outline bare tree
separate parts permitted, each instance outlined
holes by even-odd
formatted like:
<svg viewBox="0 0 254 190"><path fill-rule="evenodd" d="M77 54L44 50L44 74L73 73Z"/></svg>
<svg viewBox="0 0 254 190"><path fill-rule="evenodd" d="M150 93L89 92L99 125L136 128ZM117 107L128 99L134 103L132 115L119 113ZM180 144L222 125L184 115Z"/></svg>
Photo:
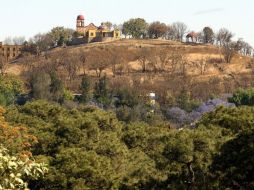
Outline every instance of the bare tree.
<svg viewBox="0 0 254 190"><path fill-rule="evenodd" d="M179 53L180 52L176 49L177 50L172 51L170 55L170 66L169 70L171 74L175 74L177 71L181 74L184 75L186 74L187 58L185 54Z"/></svg>
<svg viewBox="0 0 254 190"><path fill-rule="evenodd" d="M187 31L187 27L188 29L187 25L181 22L176 22L171 25L171 29L175 39L182 42L183 40L184 35Z"/></svg>
<svg viewBox="0 0 254 190"><path fill-rule="evenodd" d="M13 41L11 37L9 36L10 37L6 37L4 40L4 44L9 45L13 45Z"/></svg>
<svg viewBox="0 0 254 190"><path fill-rule="evenodd" d="M165 48L162 49L157 52L157 56L158 55L160 62L160 70L161 72L165 71L167 66L169 65L170 61L170 56L169 49Z"/></svg>
<svg viewBox="0 0 254 190"><path fill-rule="evenodd" d="M25 41L25 37L23 36L17 36L12 39L13 40L13 44L16 45L23 45Z"/></svg>
<svg viewBox="0 0 254 190"><path fill-rule="evenodd" d="M216 36L217 43L221 46L222 46L227 43L231 42L233 37L234 36L232 32L231 32L227 29L225 28L221 28L223 29L220 29Z"/></svg>
<svg viewBox="0 0 254 190"><path fill-rule="evenodd" d="M138 54L138 61L140 64L142 68L142 72L146 72L147 70L147 65L149 61L148 59L150 55L151 51L150 49L146 48L141 48Z"/></svg>
<svg viewBox="0 0 254 190"><path fill-rule="evenodd" d="M110 65L111 61L110 56L111 58L111 51L110 53L109 49L103 48L94 48L94 49L90 51L88 56L89 68L90 69L95 71L98 78L100 78L103 71Z"/></svg>
<svg viewBox="0 0 254 190"><path fill-rule="evenodd" d="M233 57L237 52L239 49L236 42L227 42L229 43L224 43L222 49L222 55L223 55L226 62L227 63L231 63L231 61Z"/></svg>
<svg viewBox="0 0 254 190"><path fill-rule="evenodd" d="M121 77L123 75L125 71L129 71L129 65L128 63L133 60L136 60L133 57L126 53L126 49L125 48L121 48L117 47L117 49L115 48L110 49L111 51L111 55L113 55L109 58L111 58L111 63L113 76L117 75L118 73Z"/></svg>
<svg viewBox="0 0 254 190"><path fill-rule="evenodd" d="M241 38L235 43L237 43L238 51L240 54L248 56L251 56L253 48L246 42L242 39Z"/></svg>
<svg viewBox="0 0 254 190"><path fill-rule="evenodd" d="M203 75L204 75L207 68L208 62L209 57L208 57L205 59L203 58L199 60L195 63L196 67L200 70L200 74Z"/></svg>
<svg viewBox="0 0 254 190"><path fill-rule="evenodd" d="M85 51L80 50L79 55L79 59L81 67L82 67L84 77L86 75L86 71L88 59L88 53Z"/></svg>

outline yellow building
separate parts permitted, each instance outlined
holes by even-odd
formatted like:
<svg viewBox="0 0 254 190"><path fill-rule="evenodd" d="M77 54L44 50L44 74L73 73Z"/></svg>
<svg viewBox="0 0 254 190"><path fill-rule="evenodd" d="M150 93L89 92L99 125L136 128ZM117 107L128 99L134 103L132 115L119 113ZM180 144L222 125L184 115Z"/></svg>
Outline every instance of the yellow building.
<svg viewBox="0 0 254 190"><path fill-rule="evenodd" d="M73 39L72 45L73 44L80 44L85 43L98 42L111 41L116 40L121 38L121 35L120 30L112 30L108 29L106 25L103 23L98 27L91 23L89 25L85 26L85 19L83 15L79 15L77 18L76 23L76 31L80 36L80 37Z"/></svg>

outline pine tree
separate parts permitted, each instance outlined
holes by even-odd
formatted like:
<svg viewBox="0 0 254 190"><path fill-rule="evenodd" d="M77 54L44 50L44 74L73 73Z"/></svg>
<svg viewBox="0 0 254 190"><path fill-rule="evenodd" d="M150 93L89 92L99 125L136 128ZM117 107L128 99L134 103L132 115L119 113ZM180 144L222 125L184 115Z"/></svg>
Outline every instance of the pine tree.
<svg viewBox="0 0 254 190"><path fill-rule="evenodd" d="M80 100L80 102L85 103L87 103L91 98L91 82L88 76L85 75L82 79L81 85L80 87L82 94Z"/></svg>
<svg viewBox="0 0 254 190"><path fill-rule="evenodd" d="M104 105L109 105L111 102L110 97L108 96L110 96L107 85L107 78L105 74L104 76L99 79L99 80L95 85L95 89L94 96L96 100L100 103Z"/></svg>

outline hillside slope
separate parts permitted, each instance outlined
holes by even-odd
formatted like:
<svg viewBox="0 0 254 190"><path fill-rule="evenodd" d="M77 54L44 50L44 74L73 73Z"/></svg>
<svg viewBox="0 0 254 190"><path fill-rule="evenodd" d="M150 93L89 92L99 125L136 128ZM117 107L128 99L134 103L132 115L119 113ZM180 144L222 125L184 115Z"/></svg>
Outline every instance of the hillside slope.
<svg viewBox="0 0 254 190"><path fill-rule="evenodd" d="M124 78L124 82L131 84L135 81L142 83L144 89L156 91L158 88L175 92L182 88L191 88L192 95L196 97L205 97L211 92L216 94L221 93L229 93L234 89L243 86L252 86L252 74L254 70L254 65L250 57L235 55L230 64L225 63L218 47L212 45L196 44L188 44L165 40L139 40L123 39L118 41L88 44L87 45L73 46L62 48L56 48L48 52L49 56L55 59L52 63L57 60L62 58L68 64L76 64L80 62L80 58L83 54L88 57L84 66L79 68L80 75L85 72L95 78L98 70L103 61L108 63L103 65L102 74L106 74L111 78L112 84L119 83L119 78ZM24 69L24 65L36 59L30 59L21 58L14 64L8 66L7 72L12 74L21 75ZM167 54L170 58L163 70L156 67L163 64L159 63ZM143 72L142 60L138 60L144 56L148 57L146 64L147 71ZM77 81L68 87L76 91L80 78L78 77ZM114 68L119 70L118 75L113 72L112 62L115 62ZM110 49L110 55L103 55ZM42 62L43 56L39 60L34 62ZM204 90L210 87L210 90ZM179 85L180 82L184 84Z"/></svg>

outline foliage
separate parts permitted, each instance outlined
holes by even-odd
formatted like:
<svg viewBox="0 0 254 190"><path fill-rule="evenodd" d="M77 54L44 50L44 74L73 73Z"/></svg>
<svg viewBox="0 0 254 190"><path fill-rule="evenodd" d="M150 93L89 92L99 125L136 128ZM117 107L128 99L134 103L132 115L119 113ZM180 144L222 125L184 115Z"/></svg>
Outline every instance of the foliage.
<svg viewBox="0 0 254 190"><path fill-rule="evenodd" d="M198 107L200 104L200 102L195 100L191 99L191 95L190 92L186 91L187 90L182 90L179 96L178 98L177 96L177 105L182 109L188 112L190 112L194 109Z"/></svg>
<svg viewBox="0 0 254 190"><path fill-rule="evenodd" d="M218 126L224 129L227 129L227 131L233 134L236 134L247 129L251 129L253 127L254 117L254 108L252 107L228 107L230 108L222 107L218 107L215 111L211 112L208 114L204 115L200 121L199 120L199 124L207 125L211 125Z"/></svg>
<svg viewBox="0 0 254 190"><path fill-rule="evenodd" d="M232 97L229 98L229 102L231 102L237 105L238 106L245 105L250 106L254 106L254 88L249 88L251 89L245 89L247 90L241 89L239 89L234 92Z"/></svg>
<svg viewBox="0 0 254 190"><path fill-rule="evenodd" d="M64 100L68 100L73 101L74 100L74 96L72 92L66 89L65 90L64 88L63 95Z"/></svg>
<svg viewBox="0 0 254 190"><path fill-rule="evenodd" d="M204 43L213 43L214 41L214 36L215 38L214 33L212 29L213 28L207 27L206 26L203 30L204 38Z"/></svg>
<svg viewBox="0 0 254 190"><path fill-rule="evenodd" d="M17 96L18 95L22 92L23 86L22 82L17 77L9 75L5 76L0 76L0 105L6 106L14 103Z"/></svg>
<svg viewBox="0 0 254 190"><path fill-rule="evenodd" d="M109 91L107 81L108 83L108 80L105 74L103 77L99 78L99 80L95 85L94 94L94 98L100 103L106 106L110 105L111 101Z"/></svg>
<svg viewBox="0 0 254 190"><path fill-rule="evenodd" d="M168 29L169 28L165 25L167 24L161 23L158 21L156 22L154 22L150 24L148 29L148 33L151 39L152 38L157 38L165 36L166 33Z"/></svg>
<svg viewBox="0 0 254 190"><path fill-rule="evenodd" d="M68 29L67 27L67 29L63 27L55 27L49 32L49 36L51 37L53 43L59 45L57 46L62 46L62 45L67 43L71 38L74 32L72 29Z"/></svg>
<svg viewBox="0 0 254 190"><path fill-rule="evenodd" d="M6 122L4 117L2 116L5 112L5 110L4 109L0 107L0 144L7 148L10 154L15 154L21 156L29 157L31 156L30 149L31 151L31 146L37 143L37 138L34 136L28 133L28 129L25 127L17 125L18 126L12 126L7 122Z"/></svg>
<svg viewBox="0 0 254 190"><path fill-rule="evenodd" d="M40 182L31 182L31 188L35 188L45 187L49 189L68 189L73 188L79 184L90 188L94 187L107 189L118 184L125 169L122 167L126 165L127 147L120 141L121 133L121 124L116 120L114 115L97 110L89 109L83 111L71 110L67 110L59 106L42 101L38 101L33 103L29 103L22 107L10 109L7 115L9 119L19 123L25 124L30 127L31 132L38 137L38 144L34 146L32 151L35 156L44 155L50 164L50 169L49 174ZM67 158L72 158L71 160Z"/></svg>
<svg viewBox="0 0 254 190"><path fill-rule="evenodd" d="M34 189L111 189L118 189L122 190L135 189L216 189L220 187L231 188L245 188L252 187L252 178L248 178L252 171L252 136L254 117L254 107L236 107L221 100L216 99L207 102L194 111L204 114L201 120L192 128L173 129L170 124L164 123L154 107L154 112L149 111L150 107L141 106L140 104L129 107L125 103L117 108L116 113L119 118L124 118L125 124L121 123L114 113L103 111L91 106L87 107L82 106L77 109L67 109L57 104L47 102L42 100L28 103L22 106L10 107L5 114L6 119L16 124L26 125L30 133L38 137L38 144L33 145L31 150L36 159L44 160L49 166L49 172L44 179L34 180L29 180L29 188ZM184 112L189 120L192 113ZM216 105L225 105L230 107L219 107L215 109ZM247 187L241 180L250 182ZM234 149L244 154L234 154ZM247 166L240 165L246 161ZM231 175L234 183L230 183ZM232 163L230 159L236 158Z"/></svg>
<svg viewBox="0 0 254 190"><path fill-rule="evenodd" d="M123 106L127 106L131 108L132 108L140 103L140 99L137 93L137 92L134 91L134 89L126 88L119 88L121 89L117 89L115 93L114 91L115 98L116 96L115 105L117 107Z"/></svg>
<svg viewBox="0 0 254 190"><path fill-rule="evenodd" d="M123 31L122 31L124 35L130 35L134 38L143 38L145 37L148 25L144 19L140 18L134 18L136 19L131 19L128 21L124 22L123 27Z"/></svg>
<svg viewBox="0 0 254 190"><path fill-rule="evenodd" d="M5 120L4 116L5 110L0 107L0 174L1 172L0 181L0 189L27 189L27 185L28 179L36 180L44 175L47 171L46 165L42 163L37 163L32 159L32 155L30 151L31 150L31 146L37 143L37 138L34 136L28 133L28 129L24 127L20 126L12 126L7 122Z"/></svg>
<svg viewBox="0 0 254 190"><path fill-rule="evenodd" d="M51 97L53 101L59 102L63 101L64 89L63 83L62 82L58 76L57 77L56 73L51 73L50 77L51 77L50 91Z"/></svg>
<svg viewBox="0 0 254 190"><path fill-rule="evenodd" d="M45 164L40 164L33 161L27 158L26 159L22 159L18 157L9 155L8 150L0 146L0 174L1 172L0 181L0 189L19 190L27 190L28 183L22 178L26 178L35 179L41 178L47 171L47 168Z"/></svg>
<svg viewBox="0 0 254 190"><path fill-rule="evenodd" d="M80 85L81 93L80 102L85 103L86 103L90 100L92 96L91 89L91 82L88 76L84 76L82 79L81 86Z"/></svg>
<svg viewBox="0 0 254 190"><path fill-rule="evenodd" d="M49 74L45 72L42 72L37 71L33 72L30 80L31 92L33 98L36 99L41 99L50 100L58 102L63 102L66 91L64 88L63 84L59 77L57 76L55 72L53 72Z"/></svg>
<svg viewBox="0 0 254 190"><path fill-rule="evenodd" d="M254 179L253 181L254 172L253 174L254 168L254 132L253 128L245 131L237 135L237 137L229 141L222 146L221 150L219 155L215 157L212 166L212 170L215 171L216 177L218 180L218 187L225 189L254 189Z"/></svg>

